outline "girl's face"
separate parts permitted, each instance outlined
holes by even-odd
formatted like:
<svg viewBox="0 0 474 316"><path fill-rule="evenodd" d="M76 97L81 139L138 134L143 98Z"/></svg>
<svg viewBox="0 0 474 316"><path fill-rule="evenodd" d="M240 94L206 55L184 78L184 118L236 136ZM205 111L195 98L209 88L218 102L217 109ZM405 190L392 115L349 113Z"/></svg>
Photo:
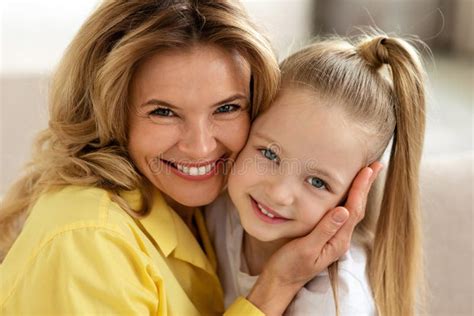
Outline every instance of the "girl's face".
<svg viewBox="0 0 474 316"><path fill-rule="evenodd" d="M253 125L248 141L238 158L229 179L229 193L239 213L243 227L250 235L261 241L272 241L290 239L308 234L328 210L343 202L352 181L358 172L365 164L365 145L363 132L352 124L339 107L331 105L330 100L324 100L308 90L300 88L283 89L271 108L257 119Z"/></svg>
<svg viewBox="0 0 474 316"><path fill-rule="evenodd" d="M250 67L243 59L216 46L199 44L187 50L169 50L157 53L144 61L135 72L130 88L130 97L131 109L129 120L128 150L133 161L141 173L162 192L174 201L184 206L198 206L207 204L213 201L222 189L226 180L225 171L245 144L250 126L248 110L250 102Z"/></svg>

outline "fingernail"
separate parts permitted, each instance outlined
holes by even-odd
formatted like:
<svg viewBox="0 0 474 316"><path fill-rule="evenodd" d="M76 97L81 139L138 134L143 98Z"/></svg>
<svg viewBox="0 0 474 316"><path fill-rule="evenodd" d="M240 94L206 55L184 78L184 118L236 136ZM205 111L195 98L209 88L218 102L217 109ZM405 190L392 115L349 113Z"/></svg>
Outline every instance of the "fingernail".
<svg viewBox="0 0 474 316"><path fill-rule="evenodd" d="M337 223L342 223L346 221L349 216L349 215L348 211L344 208L339 208L333 215L333 220Z"/></svg>
<svg viewBox="0 0 474 316"><path fill-rule="evenodd" d="M369 171L369 177L373 175L372 174L374 173L374 170L370 167L368 167Z"/></svg>

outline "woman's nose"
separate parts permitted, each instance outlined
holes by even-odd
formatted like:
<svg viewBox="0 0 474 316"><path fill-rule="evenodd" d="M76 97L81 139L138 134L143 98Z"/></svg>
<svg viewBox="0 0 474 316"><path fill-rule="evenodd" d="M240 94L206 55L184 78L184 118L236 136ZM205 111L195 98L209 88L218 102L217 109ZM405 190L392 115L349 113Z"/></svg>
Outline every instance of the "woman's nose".
<svg viewBox="0 0 474 316"><path fill-rule="evenodd" d="M211 124L208 120L198 120L189 124L184 127L183 136L177 147L191 159L200 159L217 158L209 156L216 150L217 144L216 138Z"/></svg>

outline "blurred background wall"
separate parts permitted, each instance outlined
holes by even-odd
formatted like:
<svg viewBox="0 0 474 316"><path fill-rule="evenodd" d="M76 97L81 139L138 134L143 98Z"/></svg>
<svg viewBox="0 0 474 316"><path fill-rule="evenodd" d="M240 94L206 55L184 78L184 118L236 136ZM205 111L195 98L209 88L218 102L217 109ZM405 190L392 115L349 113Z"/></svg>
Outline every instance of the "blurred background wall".
<svg viewBox="0 0 474 316"><path fill-rule="evenodd" d="M431 295L429 301L430 315L472 315L473 255L472 230L473 224L472 207L473 149L472 134L474 87L474 11L473 0L244 0L244 4L257 22L270 37L280 60L315 37L335 34L352 36L358 34L358 26L370 26L377 27L388 33L394 32L401 35L416 35L428 44L433 51L434 59L425 58L430 78L430 96L427 115L427 132L423 165L422 186L425 216L427 273ZM30 148L33 137L38 130L47 126L47 98L48 80L64 49L89 13L97 6L99 0L64 1L4 0L0 4L1 15L0 50L0 196L4 193L30 155Z"/></svg>

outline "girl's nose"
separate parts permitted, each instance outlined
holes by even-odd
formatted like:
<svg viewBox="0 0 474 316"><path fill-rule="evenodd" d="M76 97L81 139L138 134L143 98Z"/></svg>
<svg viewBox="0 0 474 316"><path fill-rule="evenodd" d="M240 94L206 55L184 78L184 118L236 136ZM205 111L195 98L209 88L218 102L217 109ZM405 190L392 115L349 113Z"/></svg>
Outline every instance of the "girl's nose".
<svg viewBox="0 0 474 316"><path fill-rule="evenodd" d="M215 158L210 156L216 149L217 143L212 127L211 123L207 120L199 120L185 126L185 130L183 132L183 136L181 140L178 145L179 150L186 154L190 159L202 159Z"/></svg>
<svg viewBox="0 0 474 316"><path fill-rule="evenodd" d="M266 185L266 191L265 189L267 195L271 201L277 205L284 206L289 206L293 204L295 199L294 190L295 192L294 184L291 184L291 181L285 181L282 177L276 176L275 179Z"/></svg>

